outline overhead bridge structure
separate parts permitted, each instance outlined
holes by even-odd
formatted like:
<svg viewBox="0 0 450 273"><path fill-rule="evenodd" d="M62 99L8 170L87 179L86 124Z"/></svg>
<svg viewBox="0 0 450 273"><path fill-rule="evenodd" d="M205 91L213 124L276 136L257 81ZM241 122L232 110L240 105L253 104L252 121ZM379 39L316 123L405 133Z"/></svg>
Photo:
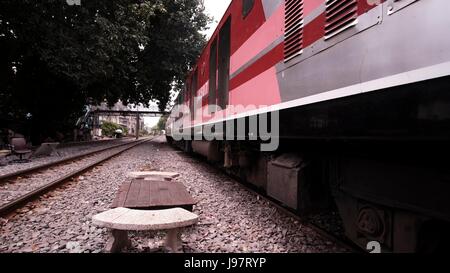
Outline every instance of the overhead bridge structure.
<svg viewBox="0 0 450 273"><path fill-rule="evenodd" d="M94 127L100 125L99 122L99 117L102 116L135 116L136 118L136 139L140 138L139 137L140 125L140 121L141 117L145 116L150 117L158 117L166 115L169 115L169 112L162 111L144 110L146 111L140 110L119 110L101 109L98 109L90 111L90 115L93 119L94 123Z"/></svg>

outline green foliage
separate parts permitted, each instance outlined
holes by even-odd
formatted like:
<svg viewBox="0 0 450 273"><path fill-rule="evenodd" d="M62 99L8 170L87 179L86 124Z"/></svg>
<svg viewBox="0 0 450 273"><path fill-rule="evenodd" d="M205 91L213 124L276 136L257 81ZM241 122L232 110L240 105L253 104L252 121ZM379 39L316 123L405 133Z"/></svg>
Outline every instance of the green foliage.
<svg viewBox="0 0 450 273"><path fill-rule="evenodd" d="M122 130L124 135L126 135L128 134L128 130L127 128L115 123L106 121L103 121L101 126L102 132L103 135L106 136L110 137L114 136L116 130L120 129Z"/></svg>
<svg viewBox="0 0 450 273"><path fill-rule="evenodd" d="M140 131L139 135L142 136L148 136L149 134L149 132L145 129L140 129Z"/></svg>
<svg viewBox="0 0 450 273"><path fill-rule="evenodd" d="M68 6L65 0L1 0L0 8L0 117L17 122L27 122L31 131L38 131L44 134L59 130L67 130L82 113L85 105L99 103L105 101L112 105L120 99L124 103L142 103L146 105L152 100L158 101L161 109L165 109L174 82L180 88L186 72L194 63L205 42L205 37L198 32L205 28L209 19L203 12L203 8L199 0L109 0L81 1L81 6Z"/></svg>
<svg viewBox="0 0 450 273"><path fill-rule="evenodd" d="M168 117L169 116L162 116L159 120L157 124L154 128L155 129L160 131L165 130L166 124Z"/></svg>

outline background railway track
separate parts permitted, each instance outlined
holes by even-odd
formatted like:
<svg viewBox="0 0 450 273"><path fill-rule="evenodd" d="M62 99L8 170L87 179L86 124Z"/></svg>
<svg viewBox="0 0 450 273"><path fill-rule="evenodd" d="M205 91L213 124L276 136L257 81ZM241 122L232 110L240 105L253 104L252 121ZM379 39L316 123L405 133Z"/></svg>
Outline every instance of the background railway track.
<svg viewBox="0 0 450 273"><path fill-rule="evenodd" d="M123 138L116 139L118 138L108 139L97 140L87 141L70 142L60 143L58 146L58 148L70 148L88 145L92 146L93 145L101 145L115 142L123 140L133 139L134 141L135 137L123 137Z"/></svg>
<svg viewBox="0 0 450 273"><path fill-rule="evenodd" d="M34 167L5 175L0 178L0 216L5 215L29 202L39 197L43 194L59 186L63 183L86 172L96 166L126 151L153 139L143 139L145 140L134 141L95 150L80 154L54 162Z"/></svg>
<svg viewBox="0 0 450 273"><path fill-rule="evenodd" d="M6 181L18 177L26 175L42 170L59 165L88 156L101 152L123 146L128 145L134 141L128 141L126 142L122 142L118 144L111 146L103 147L96 149L67 156L60 159L45 163L19 170L12 172L10 172L0 175L0 185Z"/></svg>

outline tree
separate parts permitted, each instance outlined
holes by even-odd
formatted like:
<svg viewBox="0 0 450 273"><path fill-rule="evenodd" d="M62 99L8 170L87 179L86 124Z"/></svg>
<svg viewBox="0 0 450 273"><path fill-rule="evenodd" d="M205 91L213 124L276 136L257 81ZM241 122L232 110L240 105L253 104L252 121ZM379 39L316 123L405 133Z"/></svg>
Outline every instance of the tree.
<svg viewBox="0 0 450 273"><path fill-rule="evenodd" d="M112 137L117 132L115 131L119 129L122 130L123 134L126 135L128 134L128 130L127 128L115 123L106 121L103 121L101 126L102 132L103 135L106 136Z"/></svg>
<svg viewBox="0 0 450 273"><path fill-rule="evenodd" d="M120 99L124 103L142 103L146 105L152 100L158 100L160 109L164 109L169 99L169 93L174 83L180 87L186 73L194 63L205 42L205 38L198 32L205 29L209 19L203 12L203 7L199 0L109 0L81 1L81 6L69 6L65 0L1 0L0 5L0 114L2 123L24 124L35 140L48 136L57 131L68 131L82 113L86 104L95 104L105 101L112 105Z"/></svg>
<svg viewBox="0 0 450 273"><path fill-rule="evenodd" d="M167 115L163 116L159 119L159 120L157 124L154 128L155 129L160 131L165 130L166 124L168 117Z"/></svg>

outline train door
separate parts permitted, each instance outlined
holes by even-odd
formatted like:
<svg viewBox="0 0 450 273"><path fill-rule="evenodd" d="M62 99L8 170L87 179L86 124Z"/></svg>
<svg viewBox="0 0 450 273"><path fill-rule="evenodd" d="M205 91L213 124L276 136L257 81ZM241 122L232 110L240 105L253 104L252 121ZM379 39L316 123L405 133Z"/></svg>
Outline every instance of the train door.
<svg viewBox="0 0 450 273"><path fill-rule="evenodd" d="M196 69L192 77L191 84L191 97L190 110L192 114L191 116L193 121L195 119L196 107L198 107L196 102L195 102L197 94L198 84L198 74L197 69Z"/></svg>
<svg viewBox="0 0 450 273"><path fill-rule="evenodd" d="M231 38L231 16L222 27L219 33L219 40L218 57L219 61L218 66L218 104L222 109L226 108L229 102L229 82L230 78L229 74L230 70L230 58L231 44L230 46Z"/></svg>
<svg viewBox="0 0 450 273"><path fill-rule="evenodd" d="M210 49L209 71L209 94L208 98L209 98L208 102L209 106L209 111L212 113L216 111L217 97L217 93L216 95L217 89L217 39L215 39L212 43Z"/></svg>

